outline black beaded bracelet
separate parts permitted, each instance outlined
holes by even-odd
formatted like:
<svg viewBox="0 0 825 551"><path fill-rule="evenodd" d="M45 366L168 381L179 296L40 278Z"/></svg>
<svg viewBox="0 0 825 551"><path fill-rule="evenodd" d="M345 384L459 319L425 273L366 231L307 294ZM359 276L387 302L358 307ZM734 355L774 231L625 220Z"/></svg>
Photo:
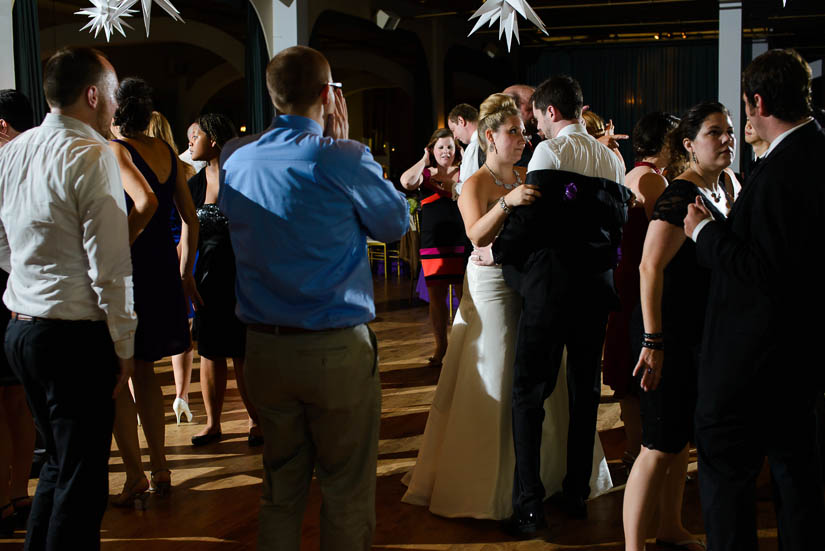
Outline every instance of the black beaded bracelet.
<svg viewBox="0 0 825 551"><path fill-rule="evenodd" d="M643 333L643 338L646 339L662 339L664 336L662 332L658 332L660 333Z"/></svg>
<svg viewBox="0 0 825 551"><path fill-rule="evenodd" d="M654 350L664 350L664 342L656 342L644 340L642 343L642 347Z"/></svg>

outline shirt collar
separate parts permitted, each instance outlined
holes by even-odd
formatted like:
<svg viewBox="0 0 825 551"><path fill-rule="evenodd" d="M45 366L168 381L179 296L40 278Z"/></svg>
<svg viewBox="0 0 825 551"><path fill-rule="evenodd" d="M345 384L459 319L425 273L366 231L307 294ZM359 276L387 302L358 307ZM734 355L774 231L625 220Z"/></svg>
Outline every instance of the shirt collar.
<svg viewBox="0 0 825 551"><path fill-rule="evenodd" d="M318 122L310 118L298 115L278 115L273 122L273 128L289 128L297 130L301 130L320 135L323 135L323 128Z"/></svg>
<svg viewBox="0 0 825 551"><path fill-rule="evenodd" d="M107 144L107 140L98 132L84 122L74 117L53 113L47 113L40 126L54 128L69 129L80 133L86 137L93 139L103 144Z"/></svg>
<svg viewBox="0 0 825 551"><path fill-rule="evenodd" d="M812 117L808 117L805 121L798 125L784 132L774 139L766 153L759 158L765 158L778 146L780 142L786 138L792 133L803 126L811 122L813 119Z"/></svg>
<svg viewBox="0 0 825 551"><path fill-rule="evenodd" d="M479 143L478 132L476 131L474 131L471 136L470 143Z"/></svg>
<svg viewBox="0 0 825 551"><path fill-rule="evenodd" d="M556 137L559 137L565 135L569 135L574 133L578 133L587 134L586 129L584 126L578 123L573 123L566 126L559 131Z"/></svg>

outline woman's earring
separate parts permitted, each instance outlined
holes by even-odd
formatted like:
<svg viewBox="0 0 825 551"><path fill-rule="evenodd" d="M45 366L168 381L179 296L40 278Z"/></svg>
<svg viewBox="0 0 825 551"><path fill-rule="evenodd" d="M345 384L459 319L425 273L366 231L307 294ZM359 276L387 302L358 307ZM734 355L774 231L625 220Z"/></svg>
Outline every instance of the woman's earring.
<svg viewBox="0 0 825 551"><path fill-rule="evenodd" d="M692 159L694 163L698 165L698 161L696 156L694 151L693 153L692 151Z"/></svg>
<svg viewBox="0 0 825 551"><path fill-rule="evenodd" d="M498 154L497 153L497 149L495 144L492 140L490 143L492 145L494 153Z"/></svg>

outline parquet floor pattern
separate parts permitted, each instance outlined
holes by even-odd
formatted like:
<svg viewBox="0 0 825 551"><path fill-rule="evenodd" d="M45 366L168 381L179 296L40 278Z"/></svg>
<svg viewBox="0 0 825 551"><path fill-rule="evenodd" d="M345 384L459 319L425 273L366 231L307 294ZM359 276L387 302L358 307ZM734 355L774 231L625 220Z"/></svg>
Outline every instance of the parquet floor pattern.
<svg viewBox="0 0 825 551"><path fill-rule="evenodd" d="M409 304L409 280L384 282L383 277L375 279L378 318L370 325L378 336L383 397L377 480L377 525L373 548L377 550L466 551L524 551L566 549L623 550L621 511L625 475L619 461L624 445L617 404L611 402L610 390L605 387L599 418L600 434L618 489L589 503L589 519L572 521L550 506L546 509L552 527L547 540L513 541L502 533L497 522L468 519L445 519L430 514L426 509L399 502L405 488L399 479L414 463L438 377L438 371L424 366L433 346L428 323L426 303ZM195 417L192 423L177 426L170 406L175 394L170 360L159 361L156 368L165 396L167 455L172 472L173 490L167 498L150 498L146 511L107 509L102 526L103 551L217 551L251 550L255 548L262 471L260 449L248 448L246 416L231 374L223 416L223 439L218 443L194 449L189 440L205 421L196 358L190 402ZM304 521L302 550L319 549L320 490L313 480L307 514ZM771 502L759 501L760 551L776 550L776 533ZM697 534L703 534L696 481L687 484L684 510L686 527ZM125 480L120 454L113 442L110 464L110 494L120 490ZM0 540L1 550L22 549L22 531L13 540ZM144 460L148 466L148 452L141 432ZM32 493L37 480L31 480Z"/></svg>

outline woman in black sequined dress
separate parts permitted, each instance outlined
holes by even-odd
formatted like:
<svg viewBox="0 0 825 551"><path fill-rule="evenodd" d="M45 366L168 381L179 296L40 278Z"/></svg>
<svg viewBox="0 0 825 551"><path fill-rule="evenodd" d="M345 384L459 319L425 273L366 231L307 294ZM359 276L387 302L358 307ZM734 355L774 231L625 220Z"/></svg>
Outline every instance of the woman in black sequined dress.
<svg viewBox="0 0 825 551"><path fill-rule="evenodd" d="M193 445L203 445L219 440L221 436L220 419L227 382L227 358L232 358L239 391L249 415L249 445L258 445L262 443L256 412L247 399L243 375L246 328L235 315L235 260L229 236L228 220L217 206L219 187L219 155L224 144L236 135L231 121L222 114L206 114L199 117L190 142L191 159L206 161L208 165L188 181L201 227L195 278L203 302L196 311L193 323L193 337L198 343L201 388L207 415L206 427L192 438Z"/></svg>

